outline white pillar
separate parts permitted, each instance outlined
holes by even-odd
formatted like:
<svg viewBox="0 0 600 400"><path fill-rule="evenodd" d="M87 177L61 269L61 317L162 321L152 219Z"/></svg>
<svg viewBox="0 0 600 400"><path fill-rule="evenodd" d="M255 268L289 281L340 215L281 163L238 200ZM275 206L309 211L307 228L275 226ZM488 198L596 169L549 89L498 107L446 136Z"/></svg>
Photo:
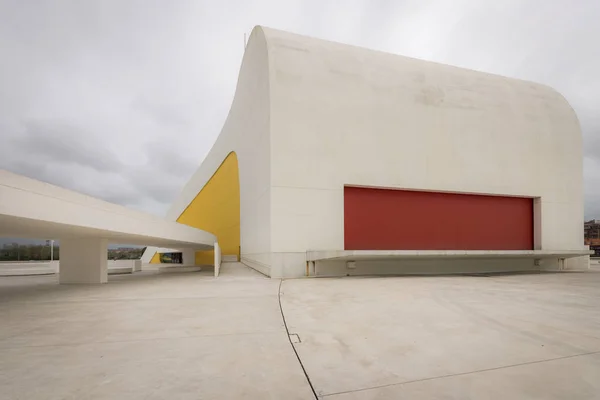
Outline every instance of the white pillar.
<svg viewBox="0 0 600 400"><path fill-rule="evenodd" d="M196 264L195 259L195 250L193 249L183 249L182 252L182 265L187 266L193 266Z"/></svg>
<svg viewBox="0 0 600 400"><path fill-rule="evenodd" d="M59 283L64 284L98 284L107 282L107 259L108 241L105 239L93 238L83 238L79 239L61 239L60 246L59 277Z"/></svg>
<svg viewBox="0 0 600 400"><path fill-rule="evenodd" d="M221 263L221 251L218 242L214 242L214 276L217 277L219 276Z"/></svg>

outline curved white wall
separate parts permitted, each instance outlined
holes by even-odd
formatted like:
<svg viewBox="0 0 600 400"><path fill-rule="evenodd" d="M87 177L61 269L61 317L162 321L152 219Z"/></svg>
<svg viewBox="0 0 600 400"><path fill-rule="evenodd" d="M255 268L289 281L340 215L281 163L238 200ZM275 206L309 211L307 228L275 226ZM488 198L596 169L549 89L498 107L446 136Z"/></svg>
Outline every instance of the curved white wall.
<svg viewBox="0 0 600 400"><path fill-rule="evenodd" d="M235 95L230 111L219 137L206 158L167 213L167 219L176 220L209 180L222 162L232 150L236 152L239 168L241 216L240 224L242 260L264 273L269 274L270 256L270 142L269 115L269 74L267 46L263 30L257 27L251 34L242 63ZM154 248L149 248L144 255L143 261L148 263L155 252Z"/></svg>
<svg viewBox="0 0 600 400"><path fill-rule="evenodd" d="M241 244L243 261L273 276L303 275L307 250L343 250L343 185L352 185L536 197L536 248L547 250L582 250L583 195L582 180L582 140L576 115L561 95L542 85L364 49L257 27L252 33L244 59L232 108L222 132L210 153L170 211L169 218L176 219L212 175L229 151L236 151L239 161L241 193Z"/></svg>
<svg viewBox="0 0 600 400"><path fill-rule="evenodd" d="M307 250L343 249L343 184L415 189L539 197L536 248L582 250L583 195L582 184L582 140L576 115L562 96L550 88L537 84L280 32L268 34L271 69L272 189L272 252L286 254L284 263L302 267L301 254Z"/></svg>

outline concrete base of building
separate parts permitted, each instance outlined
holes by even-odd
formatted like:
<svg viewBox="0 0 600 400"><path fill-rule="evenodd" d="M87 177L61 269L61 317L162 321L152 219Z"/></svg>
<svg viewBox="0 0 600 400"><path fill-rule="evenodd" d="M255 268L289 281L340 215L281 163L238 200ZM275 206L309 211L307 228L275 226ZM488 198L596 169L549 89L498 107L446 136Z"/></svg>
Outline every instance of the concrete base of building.
<svg viewBox="0 0 600 400"><path fill-rule="evenodd" d="M564 269L558 267L558 261L552 262L545 260L545 264L537 265L533 259L511 259L510 261L498 259L474 260L463 259L459 260L445 260L424 259L414 260L348 261L334 260L309 263L308 270L308 276L332 277L342 276L397 275L438 275L503 273L526 272L559 271Z"/></svg>
<svg viewBox="0 0 600 400"><path fill-rule="evenodd" d="M255 258L242 255L241 259L241 263L245 265L266 276L271 276L271 271L270 262L263 260L259 260Z"/></svg>
<svg viewBox="0 0 600 400"><path fill-rule="evenodd" d="M326 276L330 277L341 276L372 275L422 275L535 271L566 271L585 270L589 268L589 249L556 251L542 250L518 251L343 251L321 251L272 253L261 262L244 255L242 257L242 263L272 278L294 278L310 276Z"/></svg>
<svg viewBox="0 0 600 400"><path fill-rule="evenodd" d="M470 274L485 273L585 270L589 268L589 250L560 251L533 250L529 251L320 251L307 253L307 261L306 276L400 275Z"/></svg>

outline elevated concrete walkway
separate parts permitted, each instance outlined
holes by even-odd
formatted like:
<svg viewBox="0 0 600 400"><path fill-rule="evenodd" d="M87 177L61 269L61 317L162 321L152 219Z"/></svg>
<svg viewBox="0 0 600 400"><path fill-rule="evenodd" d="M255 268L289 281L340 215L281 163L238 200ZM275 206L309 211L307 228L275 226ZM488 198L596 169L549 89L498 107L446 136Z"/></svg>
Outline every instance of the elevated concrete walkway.
<svg viewBox="0 0 600 400"><path fill-rule="evenodd" d="M125 243L145 245L153 245L169 248L193 248L197 250L211 250L216 239L213 234L152 215L100 200L89 196L15 174L0 169L0 236L8 237L53 238L65 239L102 238L111 243Z"/></svg>
<svg viewBox="0 0 600 400"><path fill-rule="evenodd" d="M38 238L51 238L60 239L61 252L60 283L106 283L109 270L106 255L109 243L126 243L184 249L191 252L212 249L216 246L216 237L211 233L185 225L104 201L82 194L2 170L0 172L0 236L9 237Z"/></svg>

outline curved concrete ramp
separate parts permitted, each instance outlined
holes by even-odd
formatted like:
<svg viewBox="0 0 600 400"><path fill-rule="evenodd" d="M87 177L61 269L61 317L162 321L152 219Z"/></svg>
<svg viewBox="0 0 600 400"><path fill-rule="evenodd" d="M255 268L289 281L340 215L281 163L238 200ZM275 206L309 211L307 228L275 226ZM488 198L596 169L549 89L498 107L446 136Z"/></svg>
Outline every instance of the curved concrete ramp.
<svg viewBox="0 0 600 400"><path fill-rule="evenodd" d="M72 191L5 171L0 169L0 235L5 237L58 238L62 239L75 238L102 238L112 242L179 248L212 249L216 238L210 233L145 213L133 210Z"/></svg>

